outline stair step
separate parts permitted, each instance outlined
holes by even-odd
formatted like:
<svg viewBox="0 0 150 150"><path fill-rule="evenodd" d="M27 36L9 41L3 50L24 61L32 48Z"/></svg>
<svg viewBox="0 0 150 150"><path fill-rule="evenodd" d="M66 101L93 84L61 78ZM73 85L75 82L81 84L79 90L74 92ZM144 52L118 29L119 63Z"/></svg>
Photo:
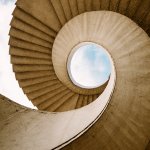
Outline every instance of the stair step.
<svg viewBox="0 0 150 150"><path fill-rule="evenodd" d="M22 31L15 28L11 27L9 34L9 35L22 40L35 44L48 48L52 48L52 43L50 43L46 41L36 37L32 36L32 35Z"/></svg>
<svg viewBox="0 0 150 150"><path fill-rule="evenodd" d="M37 74L35 74L34 70L33 72L28 72L20 73L16 73L16 79L19 80L30 79L40 77L47 76L47 75L51 76L51 72L49 71L39 71L35 73Z"/></svg>
<svg viewBox="0 0 150 150"><path fill-rule="evenodd" d="M52 65L52 64L51 60L43 59L31 58L27 57L23 57L13 56L12 54L11 59L11 63L14 64L24 64L33 65L31 64L35 65L39 64L39 65L43 64L44 66L44 64L48 65Z"/></svg>
<svg viewBox="0 0 150 150"><path fill-rule="evenodd" d="M82 105L82 101L84 100L84 96L83 95L79 95L76 105L75 109L76 107L76 109L81 107Z"/></svg>
<svg viewBox="0 0 150 150"><path fill-rule="evenodd" d="M131 0L129 4L128 9L127 15L130 19L131 18L135 15L137 9L141 3L143 1L139 1L137 0L133 1Z"/></svg>
<svg viewBox="0 0 150 150"><path fill-rule="evenodd" d="M18 64L20 65L14 64L13 67L13 71L16 72L31 72L35 71L35 73L39 71L44 71L53 70L53 66L49 65L40 65L42 64L38 65L24 65L20 64L22 65Z"/></svg>
<svg viewBox="0 0 150 150"><path fill-rule="evenodd" d="M60 0L52 0L50 1L57 15L57 16L59 19L61 23L61 25L64 25L67 21L65 16L64 11L62 7L62 3L61 5Z"/></svg>
<svg viewBox="0 0 150 150"><path fill-rule="evenodd" d="M131 0L123 0L125 1L120 1L119 4L118 8L118 12L124 15L125 13L126 15L127 9L128 5L129 7L130 1Z"/></svg>
<svg viewBox="0 0 150 150"><path fill-rule="evenodd" d="M55 111L60 112L72 110L75 108L77 101L79 95L77 94L76 94L71 97L67 99L69 100L67 100L61 105L56 109L55 110Z"/></svg>
<svg viewBox="0 0 150 150"><path fill-rule="evenodd" d="M93 99L92 95L89 95L88 98L88 103L89 105L92 101L93 103Z"/></svg>
<svg viewBox="0 0 150 150"><path fill-rule="evenodd" d="M93 100L92 101L96 100L99 96L99 94L96 94L92 96L93 98L92 97Z"/></svg>
<svg viewBox="0 0 150 150"><path fill-rule="evenodd" d="M84 13L86 9L85 8L85 4L84 0L77 0L77 5L79 13L79 14Z"/></svg>
<svg viewBox="0 0 150 150"><path fill-rule="evenodd" d="M10 52L9 50L10 55L17 56L27 57L32 58L37 58L46 59L50 60L51 58L51 54L50 56L51 52L51 50L49 54L39 52L33 51L26 49L14 47L11 46L10 48Z"/></svg>
<svg viewBox="0 0 150 150"><path fill-rule="evenodd" d="M63 88L64 89L63 85L59 83L60 84L54 84L56 85L46 87L35 91L30 93L28 93L28 95L26 96L28 96L30 100L32 100L35 105L35 103L34 102L39 100L40 102L49 98L48 96L51 94L51 96L53 92L51 91L57 91L58 89L58 91L62 89Z"/></svg>
<svg viewBox="0 0 150 150"><path fill-rule="evenodd" d="M49 28L34 17L27 13L21 9L17 7L16 7L13 13L13 15L16 19L17 18L23 22L30 25L44 33L54 38L56 37L56 32Z"/></svg>
<svg viewBox="0 0 150 150"><path fill-rule="evenodd" d="M77 1L75 0L69 0L70 7L73 17L77 16L79 13L77 5Z"/></svg>
<svg viewBox="0 0 150 150"><path fill-rule="evenodd" d="M41 22L53 30L57 32L60 30L61 26L56 14L54 11L52 6L51 5L49 0L38 0L38 2L37 4L37 0L23 1L25 0L20 0L16 2L16 5L20 8L24 10L24 11L40 21Z"/></svg>
<svg viewBox="0 0 150 150"><path fill-rule="evenodd" d="M105 124L105 128L107 132L109 135L113 135L113 131L114 133L117 129L118 131L116 135L115 134L116 141L115 139L116 144L118 144L121 148L122 146L127 148L128 146L129 150L131 148L133 143L135 144L133 145L139 145L136 143L141 142L142 142L140 137L139 139L139 136L137 136L137 132L136 128L133 128L133 126L129 126L129 123L127 126L127 120L123 119L126 118L128 118L129 113L127 114L125 114L120 111L118 113L118 111L116 108L114 112L113 110L113 113L109 114L109 118ZM120 143L118 143L119 138L121 138L117 135L120 134L121 134L123 138L122 142ZM125 127L128 130L124 130ZM110 124L111 122L111 126L110 128ZM119 127L121 126L122 128Z"/></svg>
<svg viewBox="0 0 150 150"><path fill-rule="evenodd" d="M31 79L20 80L19 83L20 86L23 87L24 87L37 84L40 83L42 83L46 81L49 82L49 81L57 79L56 75L50 75L52 76L48 75L46 77L46 75L42 77L38 77Z"/></svg>
<svg viewBox="0 0 150 150"><path fill-rule="evenodd" d="M63 97L59 98L52 104L47 108L46 109L46 110L51 112L55 112L58 107L60 106L66 101L74 95L74 93L70 92L66 93L65 93Z"/></svg>
<svg viewBox="0 0 150 150"><path fill-rule="evenodd" d="M13 47L23 48L21 49L26 49L39 52L44 53L50 54L51 52L51 48L47 48L39 45L28 42L17 38L11 37L10 36L9 45Z"/></svg>
<svg viewBox="0 0 150 150"><path fill-rule="evenodd" d="M65 16L68 22L73 16L72 15L72 14L69 2L68 0L60 0L61 5L62 5Z"/></svg>
<svg viewBox="0 0 150 150"><path fill-rule="evenodd" d="M48 104L52 102L51 101L53 98L54 97L58 95L58 93L59 93L63 92L67 90L67 88L63 86L59 86L61 87L56 87L55 89L55 87L46 93L32 100L33 103L35 103L33 104L37 106L40 105L39 107L44 107L44 108L50 105Z"/></svg>
<svg viewBox="0 0 150 150"><path fill-rule="evenodd" d="M49 93L50 96L49 96L48 100L46 97L45 99L41 104L37 105L38 108L42 110L47 110L47 108L48 108L56 102L57 104L57 101L60 101L58 100L62 101L64 95L66 95L70 93L70 90L69 90L65 88L64 88L60 90L59 89L50 95Z"/></svg>
<svg viewBox="0 0 150 150"><path fill-rule="evenodd" d="M24 22L23 22L20 20L14 17L13 17L10 25L13 27L18 29L26 33L31 34L31 35L46 41L52 43L53 43L54 40L55 39L50 36L41 31L30 25Z"/></svg>
<svg viewBox="0 0 150 150"><path fill-rule="evenodd" d="M100 148L103 149L105 146L105 149L118 150L120 150L120 148L118 144L114 139L115 139L115 136L110 134L106 131L105 127L102 126L101 129L102 132L101 133L102 138L104 136L106 137L103 139L101 139L101 143L102 143ZM110 145L106 144L109 143L110 143Z"/></svg>
<svg viewBox="0 0 150 150"><path fill-rule="evenodd" d="M111 11L117 12L119 3L120 3L120 0L112 0L114 1L110 1L109 8L110 12Z"/></svg>
<svg viewBox="0 0 150 150"><path fill-rule="evenodd" d="M96 11L100 10L100 0L92 0L92 10Z"/></svg>
<svg viewBox="0 0 150 150"><path fill-rule="evenodd" d="M82 103L82 107L88 104L88 96L84 95L83 98L84 96Z"/></svg>
<svg viewBox="0 0 150 150"><path fill-rule="evenodd" d="M146 1L142 1L142 3L141 3L139 8L138 6L138 12L137 10L134 16L134 21L135 21L139 24L146 18L148 13L146 12L150 12L150 1L148 0L144 0Z"/></svg>
<svg viewBox="0 0 150 150"><path fill-rule="evenodd" d="M149 23L150 17L150 11L146 17L144 23L145 21L149 28L150 24L150 21Z"/></svg>
<svg viewBox="0 0 150 150"><path fill-rule="evenodd" d="M110 6L111 0L102 0L101 3L101 10L109 10ZM119 3L121 1L119 0L117 3ZM116 1L117 0L115 0L115 1Z"/></svg>
<svg viewBox="0 0 150 150"><path fill-rule="evenodd" d="M140 24L140 26L148 33L146 34L150 33L148 32L150 25L150 21L149 23L150 17L150 12L148 13L147 14L143 19Z"/></svg>
<svg viewBox="0 0 150 150"><path fill-rule="evenodd" d="M92 11L92 6L93 0L86 0L85 3L85 10L88 11Z"/></svg>
<svg viewBox="0 0 150 150"><path fill-rule="evenodd" d="M47 81L45 82L36 84L29 86L23 88L25 93L27 94L28 93L34 92L34 91L42 89L50 86L53 86L60 83L59 82L58 80L52 80L48 82Z"/></svg>

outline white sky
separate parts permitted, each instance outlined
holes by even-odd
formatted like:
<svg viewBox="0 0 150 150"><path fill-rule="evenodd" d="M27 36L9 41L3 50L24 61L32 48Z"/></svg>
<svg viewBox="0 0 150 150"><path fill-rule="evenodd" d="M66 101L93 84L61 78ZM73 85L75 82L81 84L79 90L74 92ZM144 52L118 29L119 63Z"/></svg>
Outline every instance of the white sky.
<svg viewBox="0 0 150 150"><path fill-rule="evenodd" d="M9 32L10 26L9 26L12 16L13 15L11 15L15 6L15 0L0 0L0 94L4 95L5 96L18 103L28 107L36 109L33 105L28 99L19 86L17 80L16 82L15 76L12 70L12 67L10 63L9 48L8 44L9 38L8 34Z"/></svg>
<svg viewBox="0 0 150 150"><path fill-rule="evenodd" d="M81 46L74 54L71 61L70 67L71 75L75 82L83 87L91 88L93 87L97 87L105 83L108 79L111 71L111 67L109 59L103 47L101 47L95 44L86 44L88 45Z"/></svg>

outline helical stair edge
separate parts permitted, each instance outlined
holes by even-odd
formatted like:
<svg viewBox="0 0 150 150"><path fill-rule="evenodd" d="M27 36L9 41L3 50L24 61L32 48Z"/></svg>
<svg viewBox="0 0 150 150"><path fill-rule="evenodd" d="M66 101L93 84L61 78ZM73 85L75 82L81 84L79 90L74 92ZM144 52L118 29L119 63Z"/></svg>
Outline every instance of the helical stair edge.
<svg viewBox="0 0 150 150"><path fill-rule="evenodd" d="M2 150L11 149L62 149L66 150L71 149L76 149L85 150L90 149L97 150L102 149L121 150L143 150L149 148L150 134L150 104L149 97L150 81L149 76L150 64L149 60L150 56L150 42L149 38L150 32L150 0L37 0L26 1L22 0L18 0L16 4L16 8L13 13L13 18L11 23L10 38L9 42L10 46L11 63L13 64L13 71L16 72L16 78L19 82L20 86L31 101L42 110L47 111L36 111L17 105L1 95L0 106L0 125L1 129L0 134L0 145ZM54 59L59 57L66 58L66 53L59 53L60 48L67 42L66 49L71 50L73 46L84 41L92 41L105 47L113 59L116 70L116 83L114 87L115 77L115 69L105 89L104 92L96 93L91 92L89 95L82 89L80 94L74 86L74 91L63 83L59 78L56 69L59 71L59 65L54 65L55 61ZM64 62L67 60L63 59L58 62L62 65L62 69L66 73ZM55 43L58 38L60 43L55 48ZM108 10L118 12L119 14L112 12L98 10ZM50 111L63 111L60 113L54 113ZM74 29L76 24L79 30ZM89 33L87 29L91 29ZM106 103L102 104L103 100ZM69 112L62 112L67 110Z"/></svg>

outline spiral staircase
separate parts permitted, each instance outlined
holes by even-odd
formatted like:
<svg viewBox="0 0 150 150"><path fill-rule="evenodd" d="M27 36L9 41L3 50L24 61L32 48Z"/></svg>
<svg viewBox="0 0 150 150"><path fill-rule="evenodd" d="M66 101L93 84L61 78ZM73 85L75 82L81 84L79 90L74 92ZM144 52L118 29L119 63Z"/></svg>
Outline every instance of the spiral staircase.
<svg viewBox="0 0 150 150"><path fill-rule="evenodd" d="M20 86L29 99L40 111L34 111L14 103L2 96L0 98L0 126L2 130L0 132L0 145L2 150L9 149L51 149L78 150L120 150L139 150L150 149L150 92L150 41L149 37L150 33L150 0L29 0L17 0L16 7L13 13L13 18L10 24L11 25L9 42L10 48L11 61L16 78ZM109 80L101 86L91 89L85 89L77 86L72 83L68 75L66 65L68 57L73 48L83 42L93 42L105 47L110 55L114 69Z"/></svg>

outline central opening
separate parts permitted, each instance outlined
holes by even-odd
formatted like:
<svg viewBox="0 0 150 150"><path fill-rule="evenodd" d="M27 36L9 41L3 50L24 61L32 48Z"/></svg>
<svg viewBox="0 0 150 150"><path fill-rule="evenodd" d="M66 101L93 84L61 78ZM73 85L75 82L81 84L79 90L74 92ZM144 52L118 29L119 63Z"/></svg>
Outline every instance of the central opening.
<svg viewBox="0 0 150 150"><path fill-rule="evenodd" d="M108 54L108 53L105 49L105 48L95 43L89 42L83 42L73 48L73 49L69 56L67 64L67 68L69 76L71 80L75 85L80 87L83 88L89 89L98 87L102 85L108 81L111 71L111 67L110 60Z"/></svg>

